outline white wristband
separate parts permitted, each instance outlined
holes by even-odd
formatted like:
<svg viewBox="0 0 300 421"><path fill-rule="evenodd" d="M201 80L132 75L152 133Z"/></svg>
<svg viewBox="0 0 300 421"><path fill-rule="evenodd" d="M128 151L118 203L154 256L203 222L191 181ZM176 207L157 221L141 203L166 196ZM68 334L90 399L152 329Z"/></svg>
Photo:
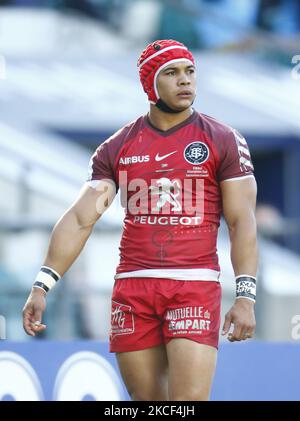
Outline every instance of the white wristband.
<svg viewBox="0 0 300 421"><path fill-rule="evenodd" d="M38 274L34 283L33 286L34 287L42 289L46 292L50 291L56 284L61 277L56 271L51 268L44 266L43 266Z"/></svg>
<svg viewBox="0 0 300 421"><path fill-rule="evenodd" d="M245 274L243 274L236 277L236 299L245 298L253 302L257 301L256 300L256 278L253 276Z"/></svg>

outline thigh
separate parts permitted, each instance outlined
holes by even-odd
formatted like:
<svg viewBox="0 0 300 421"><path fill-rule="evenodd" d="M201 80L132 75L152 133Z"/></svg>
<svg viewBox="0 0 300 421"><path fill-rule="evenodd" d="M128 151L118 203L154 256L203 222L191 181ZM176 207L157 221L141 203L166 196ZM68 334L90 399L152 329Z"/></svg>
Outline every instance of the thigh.
<svg viewBox="0 0 300 421"><path fill-rule="evenodd" d="M152 348L136 351L118 353L116 354L120 372L128 392L132 399L136 401L155 401L168 400L168 387L167 382L168 378L168 364L165 346L161 345Z"/></svg>
<svg viewBox="0 0 300 421"><path fill-rule="evenodd" d="M217 357L217 349L209 345L201 344L192 340L181 338L171 340L167 346L167 354L169 365L169 396L170 400L179 401L193 401L208 400L215 369Z"/></svg>

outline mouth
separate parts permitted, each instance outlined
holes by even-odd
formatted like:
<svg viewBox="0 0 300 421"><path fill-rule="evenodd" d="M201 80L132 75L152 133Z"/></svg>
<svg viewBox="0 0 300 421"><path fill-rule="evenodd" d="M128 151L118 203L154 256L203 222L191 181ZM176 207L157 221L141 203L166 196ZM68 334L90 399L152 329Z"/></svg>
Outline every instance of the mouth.
<svg viewBox="0 0 300 421"><path fill-rule="evenodd" d="M183 98L187 99L191 98L193 94L192 93L191 91L183 91L177 94L177 96L181 97L179 98Z"/></svg>

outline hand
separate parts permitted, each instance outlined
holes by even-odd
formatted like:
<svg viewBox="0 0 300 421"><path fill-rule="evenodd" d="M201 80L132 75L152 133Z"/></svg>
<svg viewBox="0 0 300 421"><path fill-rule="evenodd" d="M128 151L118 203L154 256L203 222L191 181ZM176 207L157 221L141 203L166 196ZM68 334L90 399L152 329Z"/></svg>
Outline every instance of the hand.
<svg viewBox="0 0 300 421"><path fill-rule="evenodd" d="M31 294L29 296L23 310L23 326L26 333L31 336L35 336L46 329L46 326L43 324L41 324L42 320L42 315L46 308L46 298L45 300L46 293L42 289L38 288L32 288Z"/></svg>
<svg viewBox="0 0 300 421"><path fill-rule="evenodd" d="M223 326L222 335L226 335L229 331L232 323L234 325L234 329L232 333L229 333L227 338L231 342L245 340L252 338L254 333L256 324L255 320L254 309L254 303L246 298L238 298L234 304L228 312L225 317L225 321Z"/></svg>

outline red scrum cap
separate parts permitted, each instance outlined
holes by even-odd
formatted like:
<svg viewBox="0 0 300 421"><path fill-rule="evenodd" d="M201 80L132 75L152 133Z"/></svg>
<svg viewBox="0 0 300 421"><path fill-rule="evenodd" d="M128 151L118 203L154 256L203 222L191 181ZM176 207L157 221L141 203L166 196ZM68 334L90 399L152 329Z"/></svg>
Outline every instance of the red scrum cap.
<svg viewBox="0 0 300 421"><path fill-rule="evenodd" d="M194 57L184 44L174 40L158 40L148 45L141 55L138 61L138 65L140 78L143 88L147 95L150 102L156 104L159 99L159 95L157 90L156 81L158 74L165 67L175 62L185 61L189 61L191 65L194 65Z"/></svg>

